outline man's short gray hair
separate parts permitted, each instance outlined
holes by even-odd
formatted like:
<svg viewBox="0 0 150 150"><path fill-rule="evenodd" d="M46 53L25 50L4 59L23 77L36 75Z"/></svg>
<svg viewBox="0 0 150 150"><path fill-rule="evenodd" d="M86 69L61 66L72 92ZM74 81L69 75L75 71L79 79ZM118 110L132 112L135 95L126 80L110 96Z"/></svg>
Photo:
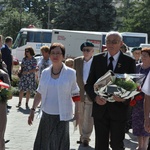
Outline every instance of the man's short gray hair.
<svg viewBox="0 0 150 150"><path fill-rule="evenodd" d="M122 42L123 38L120 32L116 31L111 31L107 33L105 39L106 41L107 39L107 37L111 35L116 35L120 37L120 38Z"/></svg>

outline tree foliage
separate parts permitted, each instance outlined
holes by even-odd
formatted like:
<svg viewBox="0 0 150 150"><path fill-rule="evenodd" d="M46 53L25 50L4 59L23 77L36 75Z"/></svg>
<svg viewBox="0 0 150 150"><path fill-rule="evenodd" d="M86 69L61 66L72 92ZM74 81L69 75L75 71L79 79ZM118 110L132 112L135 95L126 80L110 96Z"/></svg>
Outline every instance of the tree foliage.
<svg viewBox="0 0 150 150"><path fill-rule="evenodd" d="M116 12L115 7L111 4L112 0L91 0L93 1L82 0L72 1L74 0L67 2L69 3L62 2L55 6L56 7L56 11L57 17L54 18L52 24L53 22L53 27L57 28L75 30L80 30L107 31L113 29L114 24L116 17Z"/></svg>
<svg viewBox="0 0 150 150"><path fill-rule="evenodd" d="M12 36L10 37L16 38L16 36L21 27L26 27L30 24L33 24L38 27L41 27L41 23L36 16L32 13L22 12L21 14L15 9L10 9L12 10L7 9L7 11L4 11L1 15L1 19L2 25L1 23L0 30L1 34L5 37L8 36Z"/></svg>
<svg viewBox="0 0 150 150"><path fill-rule="evenodd" d="M150 1L148 0L141 1L136 0L133 2L131 2L126 6L126 10L124 7L120 8L120 10L118 11L123 12L122 16L121 13L120 13L120 17L121 15L123 19L122 22L122 24L119 29L121 31L135 32L139 32L148 33L149 37L150 35L150 26L149 28L150 21L150 17L149 19L150 13Z"/></svg>

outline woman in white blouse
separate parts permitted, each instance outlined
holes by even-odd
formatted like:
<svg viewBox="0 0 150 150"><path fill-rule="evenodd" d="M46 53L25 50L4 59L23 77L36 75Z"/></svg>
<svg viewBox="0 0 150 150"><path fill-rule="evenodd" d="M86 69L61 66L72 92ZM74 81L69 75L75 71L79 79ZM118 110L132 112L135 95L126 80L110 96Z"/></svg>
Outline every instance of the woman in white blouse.
<svg viewBox="0 0 150 150"><path fill-rule="evenodd" d="M142 89L142 90L145 94L144 109L144 115L145 123L144 121L145 130L148 132L150 132L150 71L147 76L143 86Z"/></svg>
<svg viewBox="0 0 150 150"><path fill-rule="evenodd" d="M78 123L78 111L77 104L80 99L79 94L79 88L76 82L76 71L66 66L63 62L65 55L65 47L60 43L53 43L50 48L50 58L52 62L52 65L43 71L41 77L37 91L37 93L35 96L33 104L28 120L28 124L31 125L34 118L34 112L40 101L41 99L41 105L42 115L39 126L37 134L34 145L34 150L69 150L70 148L69 135L69 120L71 120L74 116L76 120ZM75 102L75 109L73 109L74 104ZM73 111L73 110L75 110L75 115Z"/></svg>

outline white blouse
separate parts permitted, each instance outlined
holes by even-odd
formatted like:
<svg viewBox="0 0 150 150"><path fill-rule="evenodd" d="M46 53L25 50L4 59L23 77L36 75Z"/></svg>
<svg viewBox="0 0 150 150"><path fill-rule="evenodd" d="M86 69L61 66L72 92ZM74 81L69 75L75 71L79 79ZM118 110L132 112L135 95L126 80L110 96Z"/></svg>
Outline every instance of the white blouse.
<svg viewBox="0 0 150 150"><path fill-rule="evenodd" d="M143 85L142 90L145 94L150 96L150 70Z"/></svg>
<svg viewBox="0 0 150 150"><path fill-rule="evenodd" d="M74 104L73 99L72 101L72 96L77 95L79 95L79 88L76 81L76 72L75 70L68 67L64 64L59 77L57 82L58 82L56 87L55 88L56 92L54 93L53 94L53 90L47 90L49 89L48 87L51 82L52 84L51 71L52 65L44 70L42 73L41 77L37 91L40 93L42 98L41 109L42 110L44 111L46 101L53 97L54 98L55 96L53 95L57 94L58 100L58 104L60 119L65 121L69 120L73 118ZM49 105L52 105L52 103L50 104L49 102ZM50 96L48 99L48 95Z"/></svg>

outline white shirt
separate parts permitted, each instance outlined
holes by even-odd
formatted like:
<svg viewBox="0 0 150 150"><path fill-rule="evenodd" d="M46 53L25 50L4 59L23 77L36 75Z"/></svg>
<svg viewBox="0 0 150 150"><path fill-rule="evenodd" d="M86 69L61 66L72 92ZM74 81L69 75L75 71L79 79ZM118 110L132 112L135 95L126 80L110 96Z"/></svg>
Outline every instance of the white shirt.
<svg viewBox="0 0 150 150"><path fill-rule="evenodd" d="M89 74L90 69L93 58L93 56L89 61L85 61L84 59L83 70L83 79L85 85Z"/></svg>
<svg viewBox="0 0 150 150"><path fill-rule="evenodd" d="M112 57L115 59L113 60L112 64L113 62L113 71L114 71L119 58L120 52L120 51ZM111 54L108 52L107 62L108 66L110 62L109 58L113 56L109 55Z"/></svg>
<svg viewBox="0 0 150 150"><path fill-rule="evenodd" d="M143 85L142 90L145 94L150 96L150 70Z"/></svg>
<svg viewBox="0 0 150 150"><path fill-rule="evenodd" d="M50 77L52 79L47 81L49 85L48 87L48 91L52 91L51 92L47 92L45 103L43 109L43 111L47 113L48 114L52 114L57 115L59 114L59 110L58 97L57 93L58 93L57 89L58 83L58 79L53 79L50 75Z"/></svg>

